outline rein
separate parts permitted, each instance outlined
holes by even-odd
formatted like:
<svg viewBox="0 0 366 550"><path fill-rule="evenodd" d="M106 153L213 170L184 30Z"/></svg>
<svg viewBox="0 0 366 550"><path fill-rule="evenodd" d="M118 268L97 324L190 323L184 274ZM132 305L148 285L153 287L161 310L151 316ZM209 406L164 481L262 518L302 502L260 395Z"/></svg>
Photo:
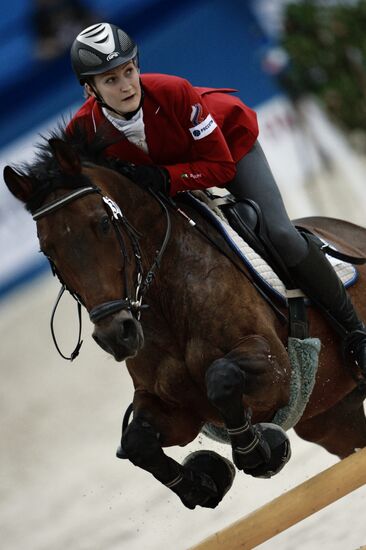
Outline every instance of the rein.
<svg viewBox="0 0 366 550"><path fill-rule="evenodd" d="M193 228L194 226L200 235L229 259L232 264L254 285L256 289L270 305L277 315L281 322L287 322L286 318L256 284L249 275L224 249L201 228L183 211L179 208L171 198L157 194L150 187L148 191L159 204L165 215L166 221L166 228L164 238L160 247L156 252L152 263L144 278L142 263L142 257L137 232L124 215L119 207L110 197L103 195L102 191L97 186L84 186L47 204L36 210L33 214L34 221L51 214L70 203L89 194L98 193L101 197L107 209L111 215L111 220L114 228L125 265L128 260L128 256L124 238L125 233L128 237L132 247L137 273L133 300L130 296L126 270L124 270L124 278L125 298L108 301L93 307L89 313L90 320L95 323L118 311L129 310L139 322L141 315L141 310L149 306L143 304L143 299L154 279L169 241L171 233L171 221L168 207L182 215ZM78 356L83 342L81 338L82 326L81 306L85 305L79 295L73 291L65 284L52 259L46 255L50 263L53 274L57 276L62 285L51 315L50 326L54 344L61 357L72 362ZM54 330L54 320L57 307L66 289L77 302L79 327L77 344L70 356L64 355L58 345Z"/></svg>
<svg viewBox="0 0 366 550"><path fill-rule="evenodd" d="M104 195L98 187L92 186L85 186L57 199L38 209L32 214L35 221L52 213L70 203L88 194L95 193L100 194L104 203L111 214L111 219L119 244L125 266L128 260L128 256L123 234L126 233L131 243L137 272L134 299L130 298L128 280L126 270L124 272L125 298L105 302L94 307L89 313L90 320L94 323L118 311L129 310L139 321L141 316L141 310L149 306L142 304L143 299L154 279L156 270L160 267L161 261L169 241L171 232L171 221L167 207L155 192L150 187L148 191L161 206L166 218L166 229L163 241L160 247L156 252L152 264L144 278L143 274L142 259L137 232L124 215L118 205L110 198ZM50 324L52 337L57 351L64 359L72 361L78 356L82 343L81 337L82 327L81 305L85 305L79 295L67 287L51 258L47 256L50 263L53 274L57 276L62 286L52 312ZM69 357L64 355L59 348L54 331L54 319L57 307L65 290L69 291L71 295L77 302L79 326L79 331L77 345Z"/></svg>

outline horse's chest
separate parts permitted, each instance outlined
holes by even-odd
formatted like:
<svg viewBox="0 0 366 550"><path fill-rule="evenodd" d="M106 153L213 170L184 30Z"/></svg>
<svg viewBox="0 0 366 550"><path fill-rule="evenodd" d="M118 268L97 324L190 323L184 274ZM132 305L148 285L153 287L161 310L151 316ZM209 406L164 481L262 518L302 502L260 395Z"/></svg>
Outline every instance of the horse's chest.
<svg viewBox="0 0 366 550"><path fill-rule="evenodd" d="M197 392L197 388L184 362L180 360L171 358L161 361L157 369L153 385L153 393L164 401L175 405L180 404L186 406L188 400L194 396Z"/></svg>
<svg viewBox="0 0 366 550"><path fill-rule="evenodd" d="M187 392L189 392L191 384L185 375L179 369L174 369L170 372L168 372L164 369L159 369L159 373L154 384L154 393L164 401L179 402L183 399Z"/></svg>

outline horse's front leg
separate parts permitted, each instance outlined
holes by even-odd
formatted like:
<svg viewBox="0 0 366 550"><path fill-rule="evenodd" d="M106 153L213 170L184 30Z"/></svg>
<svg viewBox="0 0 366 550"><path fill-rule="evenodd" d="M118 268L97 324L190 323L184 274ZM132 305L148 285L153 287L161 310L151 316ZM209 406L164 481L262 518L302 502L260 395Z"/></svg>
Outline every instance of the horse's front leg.
<svg viewBox="0 0 366 550"><path fill-rule="evenodd" d="M122 435L121 445L124 453L133 464L149 472L159 481L175 493L187 508L194 509L196 505L212 508L216 507L231 486L235 473L233 466L229 461L210 451L201 451L190 455L182 465L164 453L162 445L186 444L195 438L201 427L201 422L193 417L188 411L169 408L153 395L143 392L135 392L134 405L134 417Z"/></svg>
<svg viewBox="0 0 366 550"><path fill-rule="evenodd" d="M208 399L219 411L224 421L232 446L234 463L239 469L256 477L270 477L279 472L289 459L291 454L289 441L285 433L279 426L269 423L262 423L252 424L251 417L251 406L261 413L261 409L274 412L286 403L287 373L287 358L282 354L281 360L285 362L285 368L280 366L279 359L271 353L267 340L260 336L255 335L246 337L238 347L224 357L213 362L206 374L206 380Z"/></svg>

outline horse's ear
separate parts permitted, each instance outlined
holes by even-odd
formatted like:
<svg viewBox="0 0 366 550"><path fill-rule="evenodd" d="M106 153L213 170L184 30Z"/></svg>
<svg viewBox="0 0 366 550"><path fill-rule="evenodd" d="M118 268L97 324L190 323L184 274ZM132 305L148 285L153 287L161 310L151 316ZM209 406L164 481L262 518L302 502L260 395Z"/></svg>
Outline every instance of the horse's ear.
<svg viewBox="0 0 366 550"><path fill-rule="evenodd" d="M17 173L14 169L9 166L5 166L3 173L4 180L10 192L17 198L21 201L25 203L29 200L33 192L33 186L31 178L27 176Z"/></svg>
<svg viewBox="0 0 366 550"><path fill-rule="evenodd" d="M81 173L81 163L79 155L76 152L71 145L60 139L53 138L49 140L50 146L55 157L63 173L70 176L75 176Z"/></svg>

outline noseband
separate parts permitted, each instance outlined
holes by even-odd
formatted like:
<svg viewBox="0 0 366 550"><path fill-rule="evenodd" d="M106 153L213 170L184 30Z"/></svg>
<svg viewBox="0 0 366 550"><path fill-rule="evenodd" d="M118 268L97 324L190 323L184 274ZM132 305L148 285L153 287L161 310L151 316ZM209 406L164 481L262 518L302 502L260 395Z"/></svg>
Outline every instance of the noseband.
<svg viewBox="0 0 366 550"><path fill-rule="evenodd" d="M160 248L156 251L154 259L145 277L143 275L142 258L138 238L138 234L122 212L119 206L110 198L104 195L97 186L87 186L76 189L72 192L57 199L36 210L32 215L35 221L52 213L70 203L88 194L97 193L101 195L103 201L107 208L116 233L125 266L129 258L124 240L124 232L128 237L132 247L136 268L136 282L134 292L134 299L130 298L127 272L124 268L125 298L105 302L94 307L89 313L90 320L95 323L114 313L123 310L129 310L139 321L141 314L141 310L147 307L142 304L143 298L154 279L156 270L159 266L169 240L171 229L170 215L164 203L152 189L148 190L162 208L166 216L166 229L164 238ZM57 275L62 285L61 289L51 316L51 332L56 349L63 358L72 361L78 354L82 344L81 335L81 305L84 305L80 296L70 289L64 283L51 258L48 257L54 275ZM65 290L69 291L78 304L79 334L77 346L69 357L65 356L60 350L55 337L53 326L55 312L61 297Z"/></svg>

